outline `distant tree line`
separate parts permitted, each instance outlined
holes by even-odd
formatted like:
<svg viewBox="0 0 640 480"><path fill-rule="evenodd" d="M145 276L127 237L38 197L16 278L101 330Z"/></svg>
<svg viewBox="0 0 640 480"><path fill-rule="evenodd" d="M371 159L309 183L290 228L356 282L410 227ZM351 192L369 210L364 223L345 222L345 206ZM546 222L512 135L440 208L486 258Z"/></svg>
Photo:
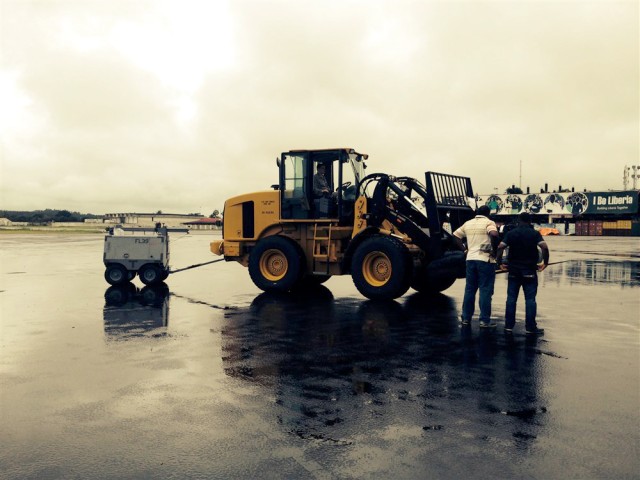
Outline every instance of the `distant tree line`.
<svg viewBox="0 0 640 480"><path fill-rule="evenodd" d="M39 223L60 222L82 222L86 219L102 218L99 215L87 214L76 212L71 212L67 210L45 209L46 210L24 211L18 211L0 210L0 218L6 218L13 222L25 222L37 224Z"/></svg>

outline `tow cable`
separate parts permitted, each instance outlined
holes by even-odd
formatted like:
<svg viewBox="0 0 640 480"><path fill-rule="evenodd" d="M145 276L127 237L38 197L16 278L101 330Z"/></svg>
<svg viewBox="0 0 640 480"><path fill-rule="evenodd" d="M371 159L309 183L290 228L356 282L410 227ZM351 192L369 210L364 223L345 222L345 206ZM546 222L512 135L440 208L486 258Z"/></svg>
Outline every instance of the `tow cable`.
<svg viewBox="0 0 640 480"><path fill-rule="evenodd" d="M167 273L171 274L176 273L206 265L226 260L223 257L222 259L218 259L211 261L198 264L196 264L186 267L175 270L171 270Z"/></svg>
<svg viewBox="0 0 640 480"><path fill-rule="evenodd" d="M572 260L563 260L565 261L551 262L546 266L548 267L550 266L559 264L564 263L571 261ZM509 273L508 269L506 270L498 269L494 272L497 274Z"/></svg>

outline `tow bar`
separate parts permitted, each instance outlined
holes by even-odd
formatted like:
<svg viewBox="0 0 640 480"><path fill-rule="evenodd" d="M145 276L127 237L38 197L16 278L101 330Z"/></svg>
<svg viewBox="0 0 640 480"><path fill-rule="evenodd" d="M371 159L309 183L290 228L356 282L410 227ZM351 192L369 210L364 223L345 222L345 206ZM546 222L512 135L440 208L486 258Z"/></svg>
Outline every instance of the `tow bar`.
<svg viewBox="0 0 640 480"><path fill-rule="evenodd" d="M217 259L212 261L196 264L186 267L174 270L171 270L167 273L171 274L176 273L206 265L226 260L223 258L221 259Z"/></svg>

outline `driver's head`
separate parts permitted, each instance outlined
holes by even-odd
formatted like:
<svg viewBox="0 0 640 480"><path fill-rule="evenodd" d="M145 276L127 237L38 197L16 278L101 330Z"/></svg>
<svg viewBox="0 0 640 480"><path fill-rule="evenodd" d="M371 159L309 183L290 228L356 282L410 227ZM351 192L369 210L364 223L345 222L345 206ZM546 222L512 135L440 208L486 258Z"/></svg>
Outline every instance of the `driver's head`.
<svg viewBox="0 0 640 480"><path fill-rule="evenodd" d="M320 163L317 167L317 173L325 174L326 168L325 164Z"/></svg>

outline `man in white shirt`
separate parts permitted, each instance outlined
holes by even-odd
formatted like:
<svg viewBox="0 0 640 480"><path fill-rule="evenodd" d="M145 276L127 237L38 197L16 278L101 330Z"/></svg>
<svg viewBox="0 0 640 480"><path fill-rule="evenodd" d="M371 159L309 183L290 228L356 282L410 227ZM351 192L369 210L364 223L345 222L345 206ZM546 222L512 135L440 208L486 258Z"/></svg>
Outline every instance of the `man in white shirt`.
<svg viewBox="0 0 640 480"><path fill-rule="evenodd" d="M479 289L480 327L486 328L495 327L495 322L491 322L491 302L494 291L495 273L496 266L494 253L499 240L499 234L495 223L488 218L490 211L488 206L484 205L478 208L476 216L464 224L453 233L455 241L460 249L466 251L466 283L462 311L462 325L469 325L475 310L475 303L476 293ZM463 242L466 238L466 249Z"/></svg>

